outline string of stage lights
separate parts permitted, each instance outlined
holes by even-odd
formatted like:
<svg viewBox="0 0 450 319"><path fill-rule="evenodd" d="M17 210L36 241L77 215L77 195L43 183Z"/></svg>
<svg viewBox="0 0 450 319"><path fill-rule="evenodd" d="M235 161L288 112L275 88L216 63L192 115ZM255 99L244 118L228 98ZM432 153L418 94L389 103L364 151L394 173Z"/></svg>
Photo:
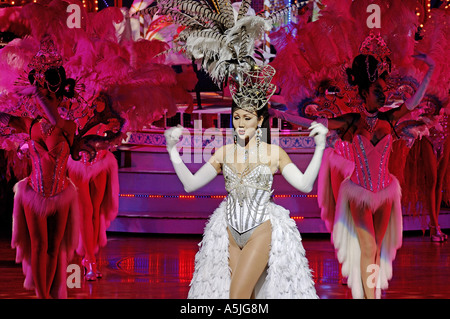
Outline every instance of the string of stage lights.
<svg viewBox="0 0 450 319"><path fill-rule="evenodd" d="M148 194L134 194L126 193L124 194L119 194L119 197L136 198L167 198L190 199L207 198L214 199L222 199L226 198L226 195L182 195L184 194L176 195L170 195ZM279 195L272 195L273 198L317 198L317 194L281 194Z"/></svg>

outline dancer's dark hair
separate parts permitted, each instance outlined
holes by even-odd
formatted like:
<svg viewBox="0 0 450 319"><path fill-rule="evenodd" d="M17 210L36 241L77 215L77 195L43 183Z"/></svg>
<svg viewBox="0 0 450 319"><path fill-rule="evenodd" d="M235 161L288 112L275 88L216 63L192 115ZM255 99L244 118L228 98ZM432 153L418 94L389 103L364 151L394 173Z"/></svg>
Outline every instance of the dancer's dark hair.
<svg viewBox="0 0 450 319"><path fill-rule="evenodd" d="M45 88L53 92L59 97L64 96L70 98L74 96L75 80L71 78L67 78L66 73L64 67L61 66L57 68L52 67L46 70L44 74L45 80L44 88ZM35 78L36 70L34 69L28 73L28 79L31 84L35 84Z"/></svg>
<svg viewBox="0 0 450 319"><path fill-rule="evenodd" d="M375 79L381 78L385 81L388 75L388 71L384 71L382 74L378 74L378 70L377 69L380 62L373 55L368 55L360 54L354 58L351 68L347 68L346 71L348 78L348 83L351 85L357 85L359 94L364 100L363 92L367 92L370 88ZM388 56L385 58L389 66L389 72L391 67L391 61ZM373 78L370 77L372 74Z"/></svg>

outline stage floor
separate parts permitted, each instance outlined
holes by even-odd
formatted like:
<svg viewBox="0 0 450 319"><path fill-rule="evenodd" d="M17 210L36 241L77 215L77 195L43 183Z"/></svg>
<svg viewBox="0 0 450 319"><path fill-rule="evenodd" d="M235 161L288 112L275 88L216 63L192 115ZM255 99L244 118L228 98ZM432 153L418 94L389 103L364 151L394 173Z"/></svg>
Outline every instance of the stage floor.
<svg viewBox="0 0 450 319"><path fill-rule="evenodd" d="M194 259L201 237L196 235L137 235L109 233L108 245L100 252L99 261L104 277L96 282L81 281L81 288L68 289L69 299L185 299L187 295L194 265ZM402 246L394 262L394 274L388 290L383 292L382 299L409 299L413 298L434 299L439 298L448 299L450 295L450 242L432 243L428 236L424 236L419 232L406 232ZM337 260L332 246L327 235L304 234L303 240L310 266L313 269L317 292L320 298L333 299L350 299L351 295L349 288L342 284ZM19 299L35 298L33 291L26 291L22 286L24 278L20 265L14 263L15 251L10 248L9 239L4 238L0 240L0 299L14 298ZM73 262L80 265L81 261L78 256Z"/></svg>

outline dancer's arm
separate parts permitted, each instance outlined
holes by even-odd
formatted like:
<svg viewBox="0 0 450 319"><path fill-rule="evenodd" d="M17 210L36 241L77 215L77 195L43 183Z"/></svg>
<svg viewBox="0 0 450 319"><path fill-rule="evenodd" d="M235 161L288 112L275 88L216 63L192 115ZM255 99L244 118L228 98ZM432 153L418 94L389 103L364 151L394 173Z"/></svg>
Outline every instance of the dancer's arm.
<svg viewBox="0 0 450 319"><path fill-rule="evenodd" d="M8 126L11 119L11 115L10 115L6 113L0 112L0 126L6 127L7 126Z"/></svg>
<svg viewBox="0 0 450 319"><path fill-rule="evenodd" d="M206 185L216 177L218 173L217 171L210 162L206 163L193 175L183 162L180 156L176 147L176 144L179 140L182 130L182 128L178 126L169 129L165 131L166 145L169 155L175 171L178 177L182 183L186 192L192 192Z"/></svg>
<svg viewBox="0 0 450 319"><path fill-rule="evenodd" d="M313 122L314 121L300 116L291 114L271 108L269 108L269 115L272 117L276 117L294 124L305 127L310 127Z"/></svg>
<svg viewBox="0 0 450 319"><path fill-rule="evenodd" d="M269 108L269 116L276 117L297 125L305 127L310 127L313 122L319 123L323 125L327 128L331 130L345 129L349 126L351 122L353 122L354 117L355 113L350 113L342 115L341 116L329 119L325 118L319 118L313 121L313 120L297 115L291 114L281 111L275 109Z"/></svg>
<svg viewBox="0 0 450 319"><path fill-rule="evenodd" d="M391 113L391 120L398 121L402 117L414 109L419 105L425 94L428 86L431 80L432 76L435 66L433 59L427 55L423 53L419 53L412 56L418 59L424 61L429 67L429 68L422 82L419 86L414 95L408 99L398 108L386 113Z"/></svg>
<svg viewBox="0 0 450 319"><path fill-rule="evenodd" d="M0 112L0 127L6 127L6 126L10 127L14 129L16 133L28 133L29 127L32 121L32 119L28 118L24 118L13 116L9 114Z"/></svg>
<svg viewBox="0 0 450 319"><path fill-rule="evenodd" d="M40 105L45 114L47 119L52 125L56 125L61 118L58 112L58 107L59 101L55 94L48 94L48 90L38 87L37 86L34 95L37 101Z"/></svg>
<svg viewBox="0 0 450 319"><path fill-rule="evenodd" d="M48 90L46 89L38 88L33 86L31 89L27 89L26 95L34 96L44 112L46 117L52 125L57 125L58 120L62 120L59 115L58 110L58 106L59 102L55 95L48 95ZM29 127L33 120L30 118L23 117L19 117L0 112L0 125L4 126L8 126L15 129L17 133L21 132L25 133L29 133Z"/></svg>
<svg viewBox="0 0 450 319"><path fill-rule="evenodd" d="M412 110L418 106L425 94L427 88L431 80L432 76L435 66L433 59L427 55L423 53L419 53L412 56L418 59L424 61L429 67L429 68L422 82L417 90L414 95L405 101L405 105L408 110Z"/></svg>
<svg viewBox="0 0 450 319"><path fill-rule="evenodd" d="M311 192L319 171L321 164L323 154L326 144L326 137L328 130L324 125L314 122L310 127L311 131L310 136L314 136L316 146L314 154L307 168L303 174L293 162L290 159L284 150L280 149L280 169L284 178L294 187L299 190L306 193Z"/></svg>

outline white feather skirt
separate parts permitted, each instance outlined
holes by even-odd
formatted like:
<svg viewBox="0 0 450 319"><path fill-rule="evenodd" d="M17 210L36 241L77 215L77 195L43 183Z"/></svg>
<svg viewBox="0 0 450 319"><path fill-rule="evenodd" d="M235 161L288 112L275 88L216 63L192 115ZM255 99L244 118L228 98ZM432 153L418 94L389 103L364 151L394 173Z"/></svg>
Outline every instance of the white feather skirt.
<svg viewBox="0 0 450 319"><path fill-rule="evenodd" d="M272 228L271 249L269 255L268 267L261 277L255 288L255 297L273 299L318 299L314 283L302 243L302 239L295 222L289 216L289 211L280 206L270 202L268 207ZM199 246L200 248L195 258L195 269L191 283L188 298L193 299L229 299L231 276L228 260L229 256L228 248L229 244L226 216L226 204L224 200L214 212L206 225L202 240Z"/></svg>
<svg viewBox="0 0 450 319"><path fill-rule="evenodd" d="M353 298L358 299L364 298L364 294L361 277L360 263L361 251L358 238L349 205L350 200L366 205L373 211L388 201L392 201L392 207L388 226L381 245L381 254L378 277L378 281L376 285L376 298L381 298L381 290L388 289L388 282L392 277L393 272L392 263L395 258L397 250L402 246L402 231L401 188L399 183L395 176L391 175L393 180L389 186L376 193L367 190L354 183L349 179L344 180L341 185L337 202L336 212L332 236L332 240L337 252L337 257L342 266L342 275L348 278L348 285L351 289Z"/></svg>

